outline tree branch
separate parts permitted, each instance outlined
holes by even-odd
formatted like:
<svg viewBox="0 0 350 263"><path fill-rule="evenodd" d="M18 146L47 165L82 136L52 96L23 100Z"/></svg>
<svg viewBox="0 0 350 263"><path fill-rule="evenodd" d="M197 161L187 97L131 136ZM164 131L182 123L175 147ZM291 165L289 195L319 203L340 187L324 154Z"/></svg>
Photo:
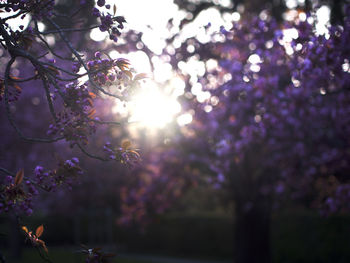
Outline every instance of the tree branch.
<svg viewBox="0 0 350 263"><path fill-rule="evenodd" d="M64 42L65 42L71 51L73 53L80 63L88 73L89 79L89 83L91 83L93 87L99 91L100 91L106 95L120 99L122 99L122 97L115 94L113 94L96 85L96 83L94 82L90 72L87 66L83 60L82 59L80 54L74 49L72 45L68 40L65 35L60 29L60 28L52 19L48 18L47 19L59 32L59 34Z"/></svg>
<svg viewBox="0 0 350 263"><path fill-rule="evenodd" d="M76 144L78 147L82 152L83 153L89 157L95 159L102 161L109 161L111 160L98 156L94 155L85 150L79 143L76 143Z"/></svg>
<svg viewBox="0 0 350 263"><path fill-rule="evenodd" d="M19 137L24 140L30 142L50 143L59 141L60 140L64 139L64 137L65 136L52 139L31 138L24 135L23 134L21 130L16 125L12 115L11 112L9 105L9 97L8 92L10 75L10 71L11 67L15 60L15 57L11 57L11 58L6 67L4 79L4 93L5 105L7 117L11 125L15 130Z"/></svg>

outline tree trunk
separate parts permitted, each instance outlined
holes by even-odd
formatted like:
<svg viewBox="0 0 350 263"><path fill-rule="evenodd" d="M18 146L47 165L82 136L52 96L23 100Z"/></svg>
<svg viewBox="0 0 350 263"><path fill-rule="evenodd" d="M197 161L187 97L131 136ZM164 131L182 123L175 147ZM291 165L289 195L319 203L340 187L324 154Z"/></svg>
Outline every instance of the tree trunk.
<svg viewBox="0 0 350 263"><path fill-rule="evenodd" d="M234 242L234 263L271 263L270 238L270 203L267 197L258 198L252 202L253 201L248 201L241 197L236 196L235 201L236 206L234 234L235 235Z"/></svg>
<svg viewBox="0 0 350 263"><path fill-rule="evenodd" d="M332 1L331 10L331 24L334 25L338 24L342 24L344 23L343 18L344 20L344 15L342 9L343 3L345 1L341 0L334 0Z"/></svg>
<svg viewBox="0 0 350 263"><path fill-rule="evenodd" d="M20 227L17 219L15 215L9 217L10 232L9 243L9 247L10 255L9 255L12 260L17 260L21 258L22 252L22 248L21 241L22 239L20 231Z"/></svg>

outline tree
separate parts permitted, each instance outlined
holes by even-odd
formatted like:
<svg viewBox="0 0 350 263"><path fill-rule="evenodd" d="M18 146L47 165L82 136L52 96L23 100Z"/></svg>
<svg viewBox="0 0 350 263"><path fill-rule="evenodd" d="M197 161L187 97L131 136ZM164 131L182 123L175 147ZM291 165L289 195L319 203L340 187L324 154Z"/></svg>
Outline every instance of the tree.
<svg viewBox="0 0 350 263"><path fill-rule="evenodd" d="M193 123L183 127L173 127L175 135L166 145L150 151L146 158L150 164L139 169L141 180L135 180L140 189L121 191L121 199L126 201L122 208L127 222L136 213L136 219L143 220L146 213L153 209L158 213L170 207L168 200L175 200L185 188L201 177L210 176L214 186L226 188L235 202L236 216L236 233L235 252L236 262L269 262L269 222L272 205L283 196L292 196L313 200L327 211L333 212L348 208L349 184L346 176L349 171L349 117L349 46L349 19L345 19L342 27L333 26L327 36L316 36L311 20L304 12L298 13L293 23L283 25L276 22L265 12L258 19L254 11L252 15L248 13L229 30L214 32L209 42L204 43L195 38L185 40L176 51L174 47L167 55L171 63L187 84L182 100L184 109L193 115ZM0 22L2 54L0 93L2 101L0 118L2 124L1 173L7 175L1 183L0 203L1 211L32 214L32 199L39 194L38 189L51 192L60 185L69 185L83 173L78 158L72 157L67 160L57 157L58 167L51 169L29 162L38 158L49 159L48 153L57 150L65 156L69 147L99 161L116 160L131 165L140 158L128 141L110 144L95 140L101 125L119 126L124 123L101 118L108 104L103 101L109 97L125 102L138 87L138 81L145 75L134 75L127 60L110 58L96 43L86 41L86 33L95 28L109 33L111 41L116 41L125 21L122 16L115 16L116 9L99 0L96 8L84 1L76 2L68 15L63 4L54 5L54 1L1 1L0 8L6 15ZM32 244L46 253L45 242L39 239L43 232L43 227L38 227L35 233L23 226L23 231ZM192 61L204 63L206 70L203 74L187 75L182 69L181 64ZM84 249L89 262L106 260L104 254L97 250ZM18 30L11 29L11 19L29 17L29 24L22 24ZM34 105L39 105L35 112L28 111ZM127 51L129 43L125 44L119 47ZM9 151L15 144L19 151ZM87 10L94 16L86 19ZM210 24L202 28L210 32ZM163 197L159 194L158 189L162 189ZM144 52L150 51L143 45ZM35 174L27 175L33 169Z"/></svg>
<svg viewBox="0 0 350 263"><path fill-rule="evenodd" d="M169 53L173 67L186 80L187 88L182 99L183 108L194 115L192 123L178 130L179 134L170 140L155 160L161 164L155 175L166 175L175 182L192 168L192 175L212 176L211 182L226 189L231 195L235 205L235 227L234 262L271 262L269 241L271 209L283 198L301 199L319 209L325 214L349 210L348 199L350 188L348 175L350 168L349 143L348 136L350 131L349 106L350 99L349 86L349 36L350 22L349 17L345 17L343 26L333 25L326 35L318 35L314 28L313 18L299 12L293 22L281 25L268 15L260 18L246 14L227 31L223 26L220 32L216 32L206 44L194 38L185 41L175 52ZM206 73L187 75L182 65L189 61L205 62ZM349 14L348 6L344 13Z"/></svg>
<svg viewBox="0 0 350 263"><path fill-rule="evenodd" d="M200 149L196 151L196 160L216 174L218 182L222 182L232 193L232 197L235 203L235 262L270 262L269 232L270 216L273 203L285 193L300 197L309 197L326 180L336 180L336 187L332 189L321 189L325 192L329 191L330 195L321 197L324 207L333 212L339 209L349 209L347 198L349 191L349 142L348 137L350 125L349 113L349 48L346 44L349 39L349 18L345 20L344 27L333 26L329 30L329 36L317 36L308 20L297 18L296 22L281 31L273 20L254 19L236 23L230 31L223 30L219 35L224 39L223 43L215 43L205 47L200 42L195 42L200 58L215 58L219 65L198 80L204 90L210 92L211 98L204 104L198 103L195 96L189 104L189 108L195 109L194 121L188 128L192 130L190 137ZM286 37L288 32L295 32L289 43Z"/></svg>
<svg viewBox="0 0 350 263"><path fill-rule="evenodd" d="M5 176L1 179L0 190L0 211L15 213L20 224L20 216L33 214L33 201L41 201L38 196L41 191L53 193L58 186L66 185L71 186L73 182L78 180L82 173L78 158L72 157L65 161L58 153L67 154L69 148L77 149L86 156L103 161L113 160L130 166L138 161L139 155L127 141L102 144L89 148L90 144L95 144L97 131L103 126L110 125L120 127L123 123L102 119L105 108L99 105L110 98L126 102L138 87L138 81L145 77L134 73L128 60L121 58L113 59L103 51L99 51L100 46L92 41L86 42L87 33L96 28L103 32L108 32L111 43L117 42L126 21L124 17L116 15L116 6L111 6L100 0L94 8L94 1L72 1L69 12L62 1L47 0L1 1L0 6L2 17L0 21L1 64L0 69L0 98L2 102L0 107L1 133L1 144L0 172ZM43 232L43 228L38 228L34 236L27 228L22 228L32 244L45 252L45 243L38 239ZM36 162L44 163L52 160L52 151L57 151L57 167L44 168ZM96 250L89 257L97 254L98 262L105 260L102 253Z"/></svg>

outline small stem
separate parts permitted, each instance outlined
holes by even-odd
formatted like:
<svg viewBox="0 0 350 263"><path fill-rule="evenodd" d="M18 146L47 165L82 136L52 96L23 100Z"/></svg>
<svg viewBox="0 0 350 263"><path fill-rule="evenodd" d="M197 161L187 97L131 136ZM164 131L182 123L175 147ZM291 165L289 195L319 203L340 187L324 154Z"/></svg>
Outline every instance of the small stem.
<svg viewBox="0 0 350 263"><path fill-rule="evenodd" d="M77 143L78 144L76 144L83 153L89 157L95 159L102 161L109 161L111 160L98 156L94 155L86 151L81 145Z"/></svg>

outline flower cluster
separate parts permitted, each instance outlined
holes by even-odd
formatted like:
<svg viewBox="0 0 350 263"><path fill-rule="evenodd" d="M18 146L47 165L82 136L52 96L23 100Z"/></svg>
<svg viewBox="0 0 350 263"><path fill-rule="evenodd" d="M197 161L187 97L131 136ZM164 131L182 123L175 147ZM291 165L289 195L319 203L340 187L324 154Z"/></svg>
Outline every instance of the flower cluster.
<svg viewBox="0 0 350 263"><path fill-rule="evenodd" d="M32 202L34 196L38 195L38 191L30 180L26 180L22 184L24 177L24 173L23 169L17 173L15 177L11 176L6 176L4 183L3 181L0 197L0 212L7 212L11 210L17 213L25 212L26 215L31 215L33 211L33 207Z"/></svg>
<svg viewBox="0 0 350 263"><path fill-rule="evenodd" d="M95 81L100 85L107 85L105 86L115 85L121 87L121 85L127 85L131 83L132 75L130 68L130 62L126 59L122 58L116 59L111 59L107 56L102 59L102 53L98 51L92 60L88 61L87 65L92 75L94 81Z"/></svg>
<svg viewBox="0 0 350 263"><path fill-rule="evenodd" d="M40 20L41 19L45 17L49 17L53 14L52 12L55 4L55 0L43 0L39 1L35 0L9 0L6 4L5 11L7 12L11 12L11 11L15 12L19 10L23 11L22 19L26 14L27 13L31 13L34 19Z"/></svg>
<svg viewBox="0 0 350 263"><path fill-rule="evenodd" d="M8 97L8 101L11 102L17 101L18 100L20 95L21 95L22 89L12 81L9 81ZM4 80L0 78L0 101L2 100L4 96L5 88ZM15 79L17 79L18 78L12 77L10 78Z"/></svg>
<svg viewBox="0 0 350 263"><path fill-rule="evenodd" d="M72 72L77 73L79 72L81 65L82 64L78 61L75 61L72 66Z"/></svg>
<svg viewBox="0 0 350 263"><path fill-rule="evenodd" d="M73 146L77 142L81 142L84 144L88 144L88 136L96 132L96 125L92 120L94 115L96 111L93 107L93 99L97 96L91 92L87 88L87 84L77 85L77 83L70 83L65 86L63 93L65 100L65 110L57 114L57 118L55 123L49 126L48 134L64 136L67 141L71 141Z"/></svg>
<svg viewBox="0 0 350 263"><path fill-rule="evenodd" d="M119 161L125 164L130 167L134 167L136 165L140 162L140 156L136 149L132 149L130 141L127 140L123 142L121 146L114 150L112 147L111 143L107 142L103 148L107 155L108 154L108 159Z"/></svg>
<svg viewBox="0 0 350 263"><path fill-rule="evenodd" d="M38 187L47 191L53 191L58 187L64 184L70 189L77 177L83 173L81 168L79 166L79 159L74 157L74 158L64 161L60 161L56 169L45 171L42 166L37 166L34 171L34 176L33 180L26 177L25 178L23 169L18 172L15 177L11 176L6 176L2 186L0 197L0 212L8 212L11 210L20 213L24 211L26 215L31 215L33 211L33 198L39 194Z"/></svg>
<svg viewBox="0 0 350 263"><path fill-rule="evenodd" d="M120 29L121 31L124 27L123 23L127 22L123 16L115 16L116 10L116 6L114 5L113 11L114 15L108 12L106 14L102 12L97 8L93 8L92 12L93 16L98 17L100 18L101 24L99 28L101 32L108 32L109 34L109 38L115 42L117 42L118 38L121 34ZM98 0L96 4L100 7L104 7L108 10L112 7L103 0Z"/></svg>
<svg viewBox="0 0 350 263"><path fill-rule="evenodd" d="M54 191L58 187L62 185L67 185L70 190L73 184L77 177L83 173L79 165L79 159L74 157L74 158L64 161L60 161L57 168L58 169L45 171L42 166L37 166L34 171L35 178L34 181L36 184L47 191Z"/></svg>

